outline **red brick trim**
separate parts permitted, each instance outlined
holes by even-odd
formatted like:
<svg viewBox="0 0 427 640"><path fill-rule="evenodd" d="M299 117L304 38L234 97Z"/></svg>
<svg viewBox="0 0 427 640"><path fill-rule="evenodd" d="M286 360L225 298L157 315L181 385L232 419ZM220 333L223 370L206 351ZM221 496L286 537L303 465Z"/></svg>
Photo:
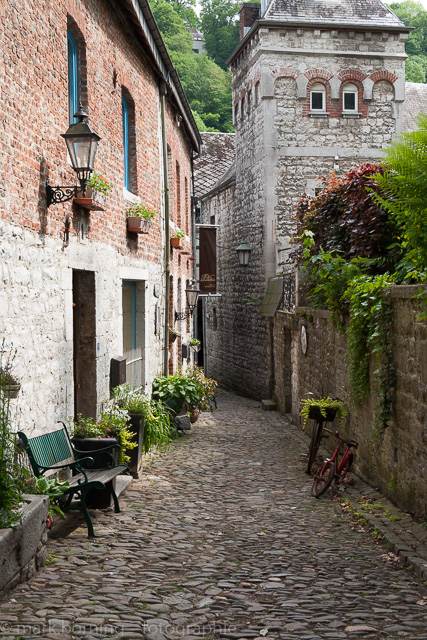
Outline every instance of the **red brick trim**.
<svg viewBox="0 0 427 640"><path fill-rule="evenodd" d="M302 74L293 69L288 67L283 67L285 68L276 69L271 72L271 76L276 80L280 77L290 77L296 79Z"/></svg>
<svg viewBox="0 0 427 640"><path fill-rule="evenodd" d="M384 80L388 81L393 84L394 83L398 80L398 77L394 74L388 71L384 70L376 72L373 73L369 76L371 80L375 83L379 81Z"/></svg>
<svg viewBox="0 0 427 640"><path fill-rule="evenodd" d="M312 69L314 70L310 70L306 71L304 75L310 80L315 79L321 79L327 81L329 81L333 76L333 74L325 70L321 69Z"/></svg>
<svg viewBox="0 0 427 640"><path fill-rule="evenodd" d="M354 69L347 70L343 70L338 74L338 78L343 82L351 82L357 80L363 82L368 76L362 72L358 70Z"/></svg>

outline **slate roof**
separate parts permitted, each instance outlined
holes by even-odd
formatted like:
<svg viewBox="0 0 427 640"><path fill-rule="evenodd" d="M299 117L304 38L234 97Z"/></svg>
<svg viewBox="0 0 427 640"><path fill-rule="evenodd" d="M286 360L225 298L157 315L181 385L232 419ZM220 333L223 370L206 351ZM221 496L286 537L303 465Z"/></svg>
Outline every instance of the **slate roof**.
<svg viewBox="0 0 427 640"><path fill-rule="evenodd" d="M202 144L201 154L194 161L194 196L201 197L212 189L230 168L234 161L235 157L235 134L231 133L223 133L201 132Z"/></svg>
<svg viewBox="0 0 427 640"><path fill-rule="evenodd" d="M421 113L427 113L427 84L406 82L405 85L405 100L403 104L402 129L405 132L414 130L418 128L415 121L417 116Z"/></svg>
<svg viewBox="0 0 427 640"><path fill-rule="evenodd" d="M272 0L261 20L287 22L293 23L328 24L351 26L391 27L398 28L404 26L397 16L379 0Z"/></svg>

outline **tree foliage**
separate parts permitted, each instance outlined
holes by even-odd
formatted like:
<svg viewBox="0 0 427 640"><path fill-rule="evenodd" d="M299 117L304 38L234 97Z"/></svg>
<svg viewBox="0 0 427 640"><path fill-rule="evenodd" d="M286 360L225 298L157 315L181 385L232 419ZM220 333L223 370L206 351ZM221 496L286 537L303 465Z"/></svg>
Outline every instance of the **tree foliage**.
<svg viewBox="0 0 427 640"><path fill-rule="evenodd" d="M201 0L202 9L201 12L201 27L206 41L205 45L208 54L219 66L225 70L227 69L226 61L239 42L239 25L235 17L242 2L230 2L230 0Z"/></svg>
<svg viewBox="0 0 427 640"><path fill-rule="evenodd" d="M205 54L195 54L192 49L192 36L188 31L183 19L175 7L176 1L171 3L164 0L151 0L151 7L155 18L166 44L174 65L178 72L185 92L200 131L217 131L230 132L234 131L232 120L231 73L223 70L211 59Z"/></svg>
<svg viewBox="0 0 427 640"><path fill-rule="evenodd" d="M427 281L427 114L420 114L417 119L418 129L412 132L401 134L400 138L386 150L386 158L383 165L386 170L382 175L376 175L374 179L376 184L380 189L380 193L372 195L380 206L386 211L398 229L394 243L399 246L399 261L396 265L396 270L405 281Z"/></svg>
<svg viewBox="0 0 427 640"><path fill-rule="evenodd" d="M375 175L383 171L380 167L368 164L355 168L339 179L334 172L322 178L323 187L318 196L312 197L305 195L300 201L297 213L299 229L312 231L315 238L311 253L317 253L321 247L328 252L337 252L343 259L362 258L387 260L388 248L392 240L391 229L389 228L388 217L384 210L367 190L366 187L379 191L374 179Z"/></svg>
<svg viewBox="0 0 427 640"><path fill-rule="evenodd" d="M412 82L426 82L427 59L427 12L424 8L421 3L413 0L405 0L404 2L398 3L393 3L388 5L391 9L405 25L414 28L409 35L405 45L405 50L409 57L406 63L406 80Z"/></svg>

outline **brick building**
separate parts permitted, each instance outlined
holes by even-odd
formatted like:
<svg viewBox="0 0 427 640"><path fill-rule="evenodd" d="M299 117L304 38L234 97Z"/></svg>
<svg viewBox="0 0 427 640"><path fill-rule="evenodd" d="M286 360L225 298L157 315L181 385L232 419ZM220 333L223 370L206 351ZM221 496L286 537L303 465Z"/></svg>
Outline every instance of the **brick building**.
<svg viewBox="0 0 427 640"><path fill-rule="evenodd" d="M334 169L338 175L346 173L353 165L381 159L384 149L402 129L405 95L405 43L409 30L380 0L365 0L356 3L349 0L302 0L297 3L290 0L263 0L262 4L243 4L240 10L240 43L229 59L233 78L233 103L235 134L235 168L231 167L209 192L200 192L203 223L214 217L218 225L218 290L222 295L221 300L205 300L205 361L208 372L225 386L257 398L271 398L274 391L273 329L268 317L260 317L259 310L269 279L281 273L295 228L294 219L295 206L303 193L315 194L319 177ZM249 266L239 266L235 249L245 240L252 248ZM204 154L210 151L204 146L202 157L196 164L196 175Z"/></svg>
<svg viewBox="0 0 427 640"><path fill-rule="evenodd" d="M20 426L42 431L78 412L94 416L109 394L111 357L128 355L127 378L141 384L149 393L153 377L167 368L174 370L181 362L181 344L192 331L189 321L175 323L174 312L185 307L185 288L193 276L193 224L191 210L192 177L191 170L192 154L199 151L201 140L185 96L146 0L47 0L43 2L5 0L0 6L0 38L2 57L0 68L0 276L0 335L17 350L15 369L22 385L19 398ZM52 185L74 185L76 180L61 134L67 130L80 100L93 128L100 137L94 169L113 184L104 210L84 210L72 200L47 207L46 180ZM127 232L125 210L136 201L158 212L147 235ZM177 226L186 231L181 250L169 250L169 236ZM169 344L168 325L180 330L183 337Z"/></svg>

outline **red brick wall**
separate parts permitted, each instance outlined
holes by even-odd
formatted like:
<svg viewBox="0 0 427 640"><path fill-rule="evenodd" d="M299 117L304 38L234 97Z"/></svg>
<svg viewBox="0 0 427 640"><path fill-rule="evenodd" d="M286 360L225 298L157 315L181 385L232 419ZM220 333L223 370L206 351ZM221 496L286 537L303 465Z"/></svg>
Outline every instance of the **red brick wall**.
<svg viewBox="0 0 427 640"><path fill-rule="evenodd" d="M123 87L132 98L135 108L136 177L137 193L148 206L160 211L162 203L162 170L160 113L157 78L148 61L141 56L139 49L123 29L119 20L109 4L98 0L21 0L19 4L7 2L0 6L0 45L5 58L0 70L0 84L2 88L0 127L2 142L2 161L0 167L0 215L4 218L57 239L62 238L66 216L70 216L72 234L78 211L71 203L52 205L47 211L44 185L47 177L52 185L72 185L75 181L75 174L67 163L64 140L59 136L68 128L67 63L67 23L79 31L77 45L85 54L81 93L82 102L89 107L90 123L101 139L94 169L113 183L105 212L90 212L89 241L107 243L121 253L152 261L161 260L161 216L156 217L149 235L127 234L123 188L124 184L121 99ZM189 145L170 105L168 109L168 141L173 155L179 162L182 185L180 194L184 194L184 177L190 178ZM174 267L178 260L174 255Z"/></svg>

